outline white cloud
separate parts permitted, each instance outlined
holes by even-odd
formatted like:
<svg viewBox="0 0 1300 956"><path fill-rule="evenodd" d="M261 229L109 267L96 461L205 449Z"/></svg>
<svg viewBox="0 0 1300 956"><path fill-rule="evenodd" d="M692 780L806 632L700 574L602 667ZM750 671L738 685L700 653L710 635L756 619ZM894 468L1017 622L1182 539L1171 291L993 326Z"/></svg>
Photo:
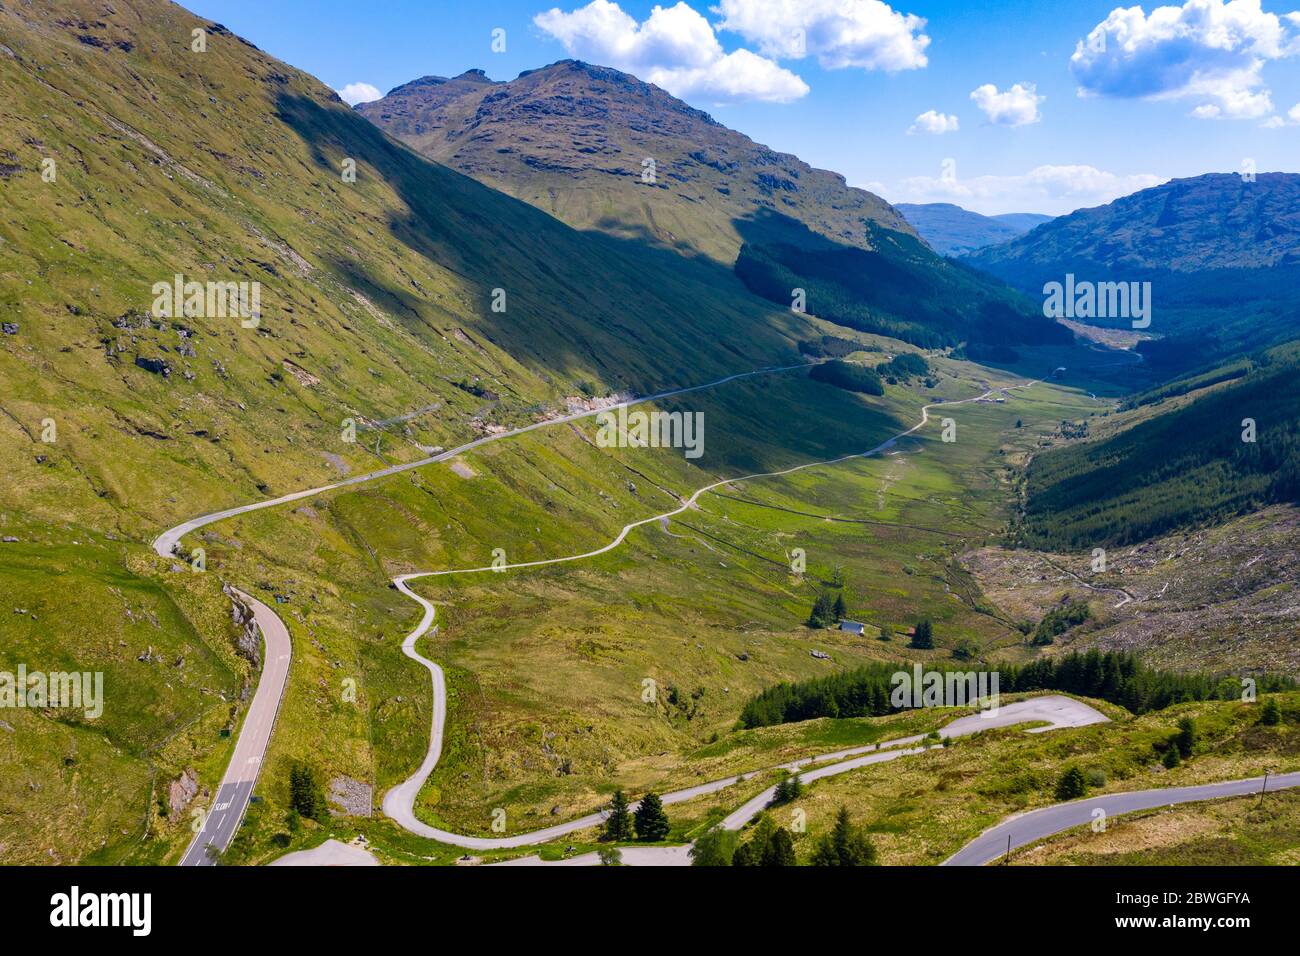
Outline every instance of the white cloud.
<svg viewBox="0 0 1300 956"><path fill-rule="evenodd" d="M384 95L374 86L367 83L356 82L347 85L337 91L342 100L351 106L382 99Z"/></svg>
<svg viewBox="0 0 1300 956"><path fill-rule="evenodd" d="M1124 195L1160 184L1167 179L1148 174L1120 175L1085 165L1042 165L1022 175L987 175L964 179L956 176L913 177L902 180L897 190L887 190L885 194L893 202L951 202L979 213L1032 212L1059 215L1081 208L1103 204Z"/></svg>
<svg viewBox="0 0 1300 956"><path fill-rule="evenodd" d="M1300 14L1290 13L1280 16L1262 11L1260 0L1189 0L1182 6L1155 7L1148 17L1140 6L1115 9L1078 44L1071 58L1071 70L1079 86L1080 94L1158 100L1188 99L1197 102L1190 115L1208 119L1257 119L1273 112L1270 94L1261 74L1265 63L1300 52L1294 27L1300 27Z"/></svg>
<svg viewBox="0 0 1300 956"><path fill-rule="evenodd" d="M759 100L788 103L809 93L809 88L800 77L771 60L743 48L726 54L707 19L682 1L671 7L655 6L646 21L639 23L612 0L595 0L569 13L555 7L533 17L535 26L559 41L571 56L624 70L659 86L678 97L699 97L719 101Z"/></svg>
<svg viewBox="0 0 1300 956"><path fill-rule="evenodd" d="M1018 83L1001 92L992 84L984 84L971 92L970 98L986 115L992 124L1016 127L1036 123L1041 120L1039 106L1046 98L1037 94L1035 83Z"/></svg>
<svg viewBox="0 0 1300 956"><path fill-rule="evenodd" d="M1300 104L1297 104L1288 111L1285 117L1273 115L1268 118L1260 125L1265 128L1280 128L1286 126L1293 126L1300 125Z"/></svg>
<svg viewBox="0 0 1300 956"><path fill-rule="evenodd" d="M931 39L922 32L927 24L923 18L897 12L881 0L722 0L711 10L724 18L717 28L737 33L758 46L760 53L779 59L800 59L814 55L821 66L830 70L852 67L893 71L922 68L927 65L926 49Z"/></svg>
<svg viewBox="0 0 1300 956"><path fill-rule="evenodd" d="M957 115L943 114L933 110L928 110L918 116L907 132L911 135L922 133L938 135L959 130L959 121Z"/></svg>

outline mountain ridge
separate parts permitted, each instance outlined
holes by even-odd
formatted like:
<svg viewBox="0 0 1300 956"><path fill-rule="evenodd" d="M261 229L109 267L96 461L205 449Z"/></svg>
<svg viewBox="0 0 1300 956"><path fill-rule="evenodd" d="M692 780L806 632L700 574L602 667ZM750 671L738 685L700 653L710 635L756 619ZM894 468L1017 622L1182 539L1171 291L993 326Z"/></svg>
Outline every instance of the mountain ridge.
<svg viewBox="0 0 1300 956"><path fill-rule="evenodd" d="M998 283L936 255L898 211L875 194L848 186L844 177L758 143L660 89L616 69L564 59L506 81L489 81L480 70L449 78L429 76L395 88L388 97L358 107L358 112L415 150L543 210L580 230L596 230L731 267L750 290L771 301L859 330L899 338L923 347L951 346L972 338L1064 342L1070 333L1045 321L1032 303Z"/></svg>

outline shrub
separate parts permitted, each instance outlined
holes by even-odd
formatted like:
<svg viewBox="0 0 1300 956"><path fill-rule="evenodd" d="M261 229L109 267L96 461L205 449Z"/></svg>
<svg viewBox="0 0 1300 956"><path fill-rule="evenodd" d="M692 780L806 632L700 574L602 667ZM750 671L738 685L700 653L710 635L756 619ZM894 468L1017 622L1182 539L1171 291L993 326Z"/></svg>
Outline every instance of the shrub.
<svg viewBox="0 0 1300 956"><path fill-rule="evenodd" d="M616 866L621 865L622 861L621 852L617 847L611 846L602 846L597 850L601 866Z"/></svg>
<svg viewBox="0 0 1300 956"><path fill-rule="evenodd" d="M1055 791L1056 800L1071 800L1080 798L1086 795L1088 783L1083 773L1078 767L1071 767L1064 772L1058 782Z"/></svg>

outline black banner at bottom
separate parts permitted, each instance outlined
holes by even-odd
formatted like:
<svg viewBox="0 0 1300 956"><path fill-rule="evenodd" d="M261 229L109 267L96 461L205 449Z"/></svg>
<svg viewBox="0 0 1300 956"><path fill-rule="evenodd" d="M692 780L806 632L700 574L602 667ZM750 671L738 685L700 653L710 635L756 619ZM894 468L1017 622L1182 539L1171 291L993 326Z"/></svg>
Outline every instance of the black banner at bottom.
<svg viewBox="0 0 1300 956"><path fill-rule="evenodd" d="M369 944L410 932L468 930L493 943L641 929L686 932L736 941L752 936L795 940L834 927L869 922L872 942L895 937L917 943L933 932L939 945L950 946L952 934L990 933L990 944L1041 929L1062 940L1134 936L1183 938L1195 932L1217 943L1254 931L1286 933L1294 922L1294 891L1285 869L1107 868L991 867L979 868L899 868L701 869L569 868L545 878L534 870L489 868L204 868L200 869L0 868L0 913L7 943L37 937L103 941L127 948L202 942Z"/></svg>

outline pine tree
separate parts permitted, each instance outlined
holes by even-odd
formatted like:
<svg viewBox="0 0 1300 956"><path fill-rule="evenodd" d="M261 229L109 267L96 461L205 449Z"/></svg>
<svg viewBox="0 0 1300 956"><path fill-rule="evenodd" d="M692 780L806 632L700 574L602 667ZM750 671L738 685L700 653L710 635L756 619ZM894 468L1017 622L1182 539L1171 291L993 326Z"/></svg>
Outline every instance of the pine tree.
<svg viewBox="0 0 1300 956"><path fill-rule="evenodd" d="M1071 800L1085 796L1087 791L1087 780L1082 771L1077 767L1070 767L1062 775L1058 782L1055 793L1057 800Z"/></svg>
<svg viewBox="0 0 1300 956"><path fill-rule="evenodd" d="M755 858L752 843L744 843L737 847L732 857L731 866L755 866L759 864Z"/></svg>
<svg viewBox="0 0 1300 956"><path fill-rule="evenodd" d="M293 761L290 770L290 808L301 816L321 822L327 821L329 815L328 806L323 789L318 780L313 767L301 761Z"/></svg>
<svg viewBox="0 0 1300 956"><path fill-rule="evenodd" d="M609 805L609 814L605 822L603 835L605 840L612 842L628 841L632 839L632 822L628 807L628 802L622 790L616 790Z"/></svg>
<svg viewBox="0 0 1300 956"><path fill-rule="evenodd" d="M634 816L634 825L637 839L646 842L656 842L664 839L670 831L670 825L659 796L653 792L649 792L640 801Z"/></svg>
<svg viewBox="0 0 1300 956"><path fill-rule="evenodd" d="M1185 716L1179 720L1179 731L1173 741L1179 752L1180 757L1185 759L1191 757L1199 735L1194 721L1191 717Z"/></svg>
<svg viewBox="0 0 1300 956"><path fill-rule="evenodd" d="M833 613L834 623L843 620L847 614L846 604L842 592L836 595L833 606Z"/></svg>
<svg viewBox="0 0 1300 956"><path fill-rule="evenodd" d="M1181 762L1179 751L1177 745L1170 745L1166 750L1162 762L1164 767L1168 769L1173 769L1179 766Z"/></svg>
<svg viewBox="0 0 1300 956"><path fill-rule="evenodd" d="M916 649L932 649L934 646L932 625L929 619L923 619L916 625L913 637L910 646Z"/></svg>
<svg viewBox="0 0 1300 956"><path fill-rule="evenodd" d="M1265 701L1260 717L1260 723L1267 726L1275 726L1281 723L1281 709L1276 698L1271 697Z"/></svg>
<svg viewBox="0 0 1300 956"><path fill-rule="evenodd" d="M773 834L762 854L759 865L766 866L793 866L797 865L794 851L793 840L790 833L784 828L778 828Z"/></svg>
<svg viewBox="0 0 1300 956"><path fill-rule="evenodd" d="M841 806L837 814L836 822L832 830L821 838L813 855L812 864L816 866L865 866L876 865L877 854L874 846L863 832L851 825L847 807Z"/></svg>

